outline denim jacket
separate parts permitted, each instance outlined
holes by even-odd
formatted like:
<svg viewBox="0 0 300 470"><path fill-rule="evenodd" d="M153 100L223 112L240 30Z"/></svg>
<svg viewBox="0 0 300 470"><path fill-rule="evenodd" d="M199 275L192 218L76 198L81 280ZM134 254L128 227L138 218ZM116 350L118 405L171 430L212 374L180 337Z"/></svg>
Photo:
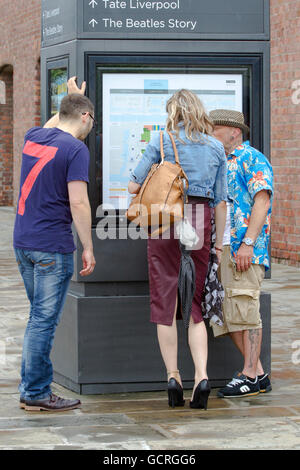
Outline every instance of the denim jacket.
<svg viewBox="0 0 300 470"><path fill-rule="evenodd" d="M213 137L202 134L202 141L196 143L191 141L186 137L184 128L181 125L179 137L185 142L184 144L175 138L175 142L177 147L180 163L188 178L189 186L187 193L188 195L202 197L210 199L209 206L214 207L223 200L227 202L227 161L223 145ZM130 180L134 182L142 185L151 167L154 163L158 163L161 159L160 152L160 136L158 132L150 141L140 161L135 169L130 173ZM175 157L170 137L164 131L163 142L166 161L175 162Z"/></svg>

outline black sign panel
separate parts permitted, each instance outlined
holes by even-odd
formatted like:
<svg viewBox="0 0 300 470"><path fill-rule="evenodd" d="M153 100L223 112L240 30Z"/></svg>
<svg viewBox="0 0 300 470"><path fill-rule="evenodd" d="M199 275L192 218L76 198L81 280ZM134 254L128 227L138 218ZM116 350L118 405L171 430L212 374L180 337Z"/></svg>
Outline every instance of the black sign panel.
<svg viewBox="0 0 300 470"><path fill-rule="evenodd" d="M105 0L42 0L42 47L63 42L77 38L88 38L103 39L107 38L184 39L223 39L232 40L236 39L263 40L269 39L269 0Z"/></svg>
<svg viewBox="0 0 300 470"><path fill-rule="evenodd" d="M44 46L66 41L71 39L76 38L76 30L77 0L42 0L42 46Z"/></svg>
<svg viewBox="0 0 300 470"><path fill-rule="evenodd" d="M157 34L161 37L187 37L196 38L205 35L209 36L228 35L234 36L239 35L257 35L266 33L266 20L265 15L267 2L264 0L156 0L83 0L83 28L82 33L97 33L98 37L104 37L109 34L121 37L141 36L155 38Z"/></svg>

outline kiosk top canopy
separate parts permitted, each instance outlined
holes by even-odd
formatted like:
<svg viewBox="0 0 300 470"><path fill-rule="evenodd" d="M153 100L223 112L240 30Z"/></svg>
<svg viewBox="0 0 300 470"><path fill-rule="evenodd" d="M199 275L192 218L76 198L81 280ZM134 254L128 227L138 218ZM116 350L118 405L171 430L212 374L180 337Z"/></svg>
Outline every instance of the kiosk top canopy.
<svg viewBox="0 0 300 470"><path fill-rule="evenodd" d="M153 39L234 40L269 40L269 0L143 0L42 0L42 47L60 43L75 39Z"/></svg>

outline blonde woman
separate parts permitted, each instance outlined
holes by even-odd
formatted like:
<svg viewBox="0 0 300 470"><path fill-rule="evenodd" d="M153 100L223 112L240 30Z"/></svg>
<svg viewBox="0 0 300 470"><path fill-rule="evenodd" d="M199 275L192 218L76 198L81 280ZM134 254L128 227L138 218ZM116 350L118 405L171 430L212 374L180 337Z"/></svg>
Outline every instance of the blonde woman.
<svg viewBox="0 0 300 470"><path fill-rule="evenodd" d="M195 264L196 274L196 290L193 300L189 332L189 345L195 368L195 382L190 407L207 409L207 402L210 391L207 373L207 330L202 318L201 301L208 266L211 236L211 210L215 209L217 235L216 246L220 255L222 248L222 243L226 217L227 183L227 163L223 145L211 136L213 126L199 98L190 91L182 89L174 94L168 101L166 108L168 116L165 129L171 132L175 139L181 165L189 180L188 197L188 206L191 222L203 244L199 249L192 251L192 258ZM168 376L168 388L169 406L184 406L182 382L177 363L177 328L176 319L182 318L178 302L178 279L181 254L178 240L174 234L175 230L173 225L169 239L148 239L148 258L150 291L151 321L157 324L158 341ZM128 189L130 193L137 194L152 165L160 161L160 144L159 135L155 135L148 145L138 165L132 173ZM163 140L166 161L175 162L175 157L170 137L165 131ZM204 213L204 217L195 216Z"/></svg>

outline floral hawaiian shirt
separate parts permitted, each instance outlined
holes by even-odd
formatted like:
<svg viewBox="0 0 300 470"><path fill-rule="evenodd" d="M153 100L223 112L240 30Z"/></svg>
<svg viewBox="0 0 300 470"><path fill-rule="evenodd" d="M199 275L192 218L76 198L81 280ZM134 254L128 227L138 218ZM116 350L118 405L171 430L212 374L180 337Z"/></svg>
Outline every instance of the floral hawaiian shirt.
<svg viewBox="0 0 300 470"><path fill-rule="evenodd" d="M246 234L254 202L254 197L260 190L268 190L271 196L270 200L271 204L262 230L255 243L252 263L264 265L269 270L270 264L268 249L268 245L270 237L270 223L272 207L273 193L273 170L268 160L262 153L250 146L248 140L233 151L228 157L228 195L231 202L231 253L233 257L236 254Z"/></svg>

